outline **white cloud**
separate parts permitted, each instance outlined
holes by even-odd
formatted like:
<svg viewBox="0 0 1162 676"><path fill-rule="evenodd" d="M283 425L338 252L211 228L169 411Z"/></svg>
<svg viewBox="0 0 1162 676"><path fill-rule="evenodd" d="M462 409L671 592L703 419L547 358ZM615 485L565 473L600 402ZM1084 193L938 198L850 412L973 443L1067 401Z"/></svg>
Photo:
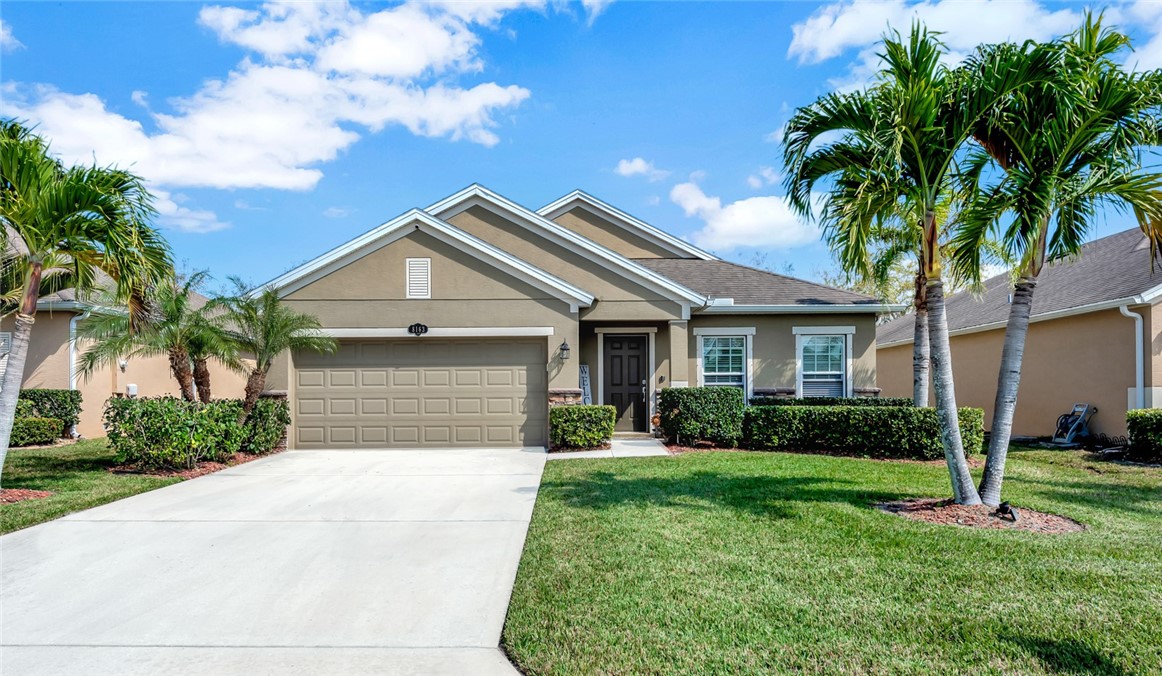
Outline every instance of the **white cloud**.
<svg viewBox="0 0 1162 676"><path fill-rule="evenodd" d="M11 25L0 19L0 51L10 51L18 49L24 46L20 41L16 39L11 29Z"/></svg>
<svg viewBox="0 0 1162 676"><path fill-rule="evenodd" d="M95 94L65 92L47 84L4 83L2 114L33 121L63 159L131 167L157 187L312 189L324 175L319 165L334 160L364 134L397 125L418 136L464 140L487 146L498 144L498 116L516 108L531 95L525 87L488 82L462 86L457 80L482 69L477 30L494 24L507 11L526 5L541 6L543 1L502 0L486 3L403 4L371 13L343 3L272 2L253 8L215 6L202 8L198 20L223 42L245 47L249 54L223 77L207 79L193 94L168 100L166 112L151 111L147 91L134 91L130 98L149 116L148 124L128 116ZM206 228L207 218L194 223L194 211L171 209L170 220L192 229Z"/></svg>
<svg viewBox="0 0 1162 676"><path fill-rule="evenodd" d="M680 206L688 217L696 217L704 221L704 226L689 237L692 243L705 249L721 251L750 247L789 248L817 241L819 237L818 230L795 215L783 196L763 196L747 198L724 205L719 197L707 196L696 183L688 182L675 185L670 194L671 201Z"/></svg>
<svg viewBox="0 0 1162 676"><path fill-rule="evenodd" d="M1162 3L1155 0L1140 0L1125 8L1120 23L1132 23L1142 26L1145 32L1152 37L1135 45L1135 51L1128 57L1127 61L1135 70L1143 71L1162 68Z"/></svg>
<svg viewBox="0 0 1162 676"><path fill-rule="evenodd" d="M335 206L332 206L323 211L322 215L327 218L342 218L350 214L351 210L347 208Z"/></svg>
<svg viewBox="0 0 1162 676"><path fill-rule="evenodd" d="M753 189L759 189L780 182L782 177L774 168L767 166L761 166L755 173L747 176L747 185Z"/></svg>
<svg viewBox="0 0 1162 676"><path fill-rule="evenodd" d="M640 157L636 157L631 159L624 159L620 160L615 168L615 172L623 177L644 176L651 182L659 181L667 177L670 172L656 168L653 163Z"/></svg>
<svg viewBox="0 0 1162 676"><path fill-rule="evenodd" d="M615 0L581 0L581 3L588 16L588 24L592 25L598 16L604 12Z"/></svg>
<svg viewBox="0 0 1162 676"><path fill-rule="evenodd" d="M230 223L219 221L215 213L208 210L194 209L183 205L189 200L186 196L179 194L172 195L168 192L154 187L151 191L155 198L154 205L158 213L157 221L160 226L192 233L207 233L230 227Z"/></svg>
<svg viewBox="0 0 1162 676"><path fill-rule="evenodd" d="M793 37L787 55L798 59L799 63L817 63L837 57L855 48L859 52L846 75L828 81L832 87L842 90L856 89L869 83L878 66L877 43L890 27L905 35L915 19L921 20L930 30L939 31L950 52L945 61L956 63L979 44L1009 40L1019 41L1027 39L1046 40L1075 29L1081 23L1082 11L1071 8L1051 9L1035 0L942 0L918 2L903 0L842 0L817 9L809 18L792 26Z"/></svg>

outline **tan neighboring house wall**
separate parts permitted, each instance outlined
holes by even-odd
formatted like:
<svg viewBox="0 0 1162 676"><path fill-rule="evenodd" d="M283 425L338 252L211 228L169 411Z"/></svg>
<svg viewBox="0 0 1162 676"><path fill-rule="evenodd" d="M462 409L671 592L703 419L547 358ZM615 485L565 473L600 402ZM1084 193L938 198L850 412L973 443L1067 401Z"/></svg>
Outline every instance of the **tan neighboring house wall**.
<svg viewBox="0 0 1162 676"><path fill-rule="evenodd" d="M1100 409L1091 422L1092 432L1120 436L1126 434L1125 418L1131 390L1135 385L1134 322L1114 309L1030 323L1012 432L1019 436L1052 436L1059 416L1069 411L1074 403L1089 403ZM957 404L985 409L985 427L991 425L1004 333L1004 327L950 337ZM911 343L878 349L878 380L884 396L912 396L912 347ZM1153 332L1146 339L1146 378L1147 396L1152 382L1162 382L1162 340L1156 315L1148 304L1129 308L1144 315L1144 330Z"/></svg>
<svg viewBox="0 0 1162 676"><path fill-rule="evenodd" d="M123 373L116 365L100 369L87 377L77 374L74 385L82 394L82 411L77 430L83 437L92 438L105 436L102 420L104 404L113 394L125 394L128 384L135 384L140 397L177 396L181 393L170 374L168 359L163 356L128 360ZM39 310L36 316L21 389L70 389L70 323L79 314L70 310L60 311ZM214 398L241 398L245 387L245 376L233 372L218 363L210 362L211 380ZM14 319L9 317L0 321L0 331L13 331ZM77 359L85 351L84 343L78 343L76 350Z"/></svg>

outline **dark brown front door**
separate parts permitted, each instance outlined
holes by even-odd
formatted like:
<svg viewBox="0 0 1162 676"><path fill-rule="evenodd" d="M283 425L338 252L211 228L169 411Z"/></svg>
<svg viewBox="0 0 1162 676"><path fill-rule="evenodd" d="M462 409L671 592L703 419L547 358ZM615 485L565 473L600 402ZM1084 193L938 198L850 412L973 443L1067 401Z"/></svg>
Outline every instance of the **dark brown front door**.
<svg viewBox="0 0 1162 676"><path fill-rule="evenodd" d="M648 372L648 360L647 341L644 336L625 336L605 335L604 340L604 393L605 403L617 407L616 431L646 431L646 396Z"/></svg>

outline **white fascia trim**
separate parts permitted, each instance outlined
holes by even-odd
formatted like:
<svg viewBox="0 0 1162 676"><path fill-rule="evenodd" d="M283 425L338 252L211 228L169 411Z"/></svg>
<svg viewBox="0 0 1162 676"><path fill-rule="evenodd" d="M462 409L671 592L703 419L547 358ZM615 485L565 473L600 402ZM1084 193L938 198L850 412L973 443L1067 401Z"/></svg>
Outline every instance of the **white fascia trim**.
<svg viewBox="0 0 1162 676"><path fill-rule="evenodd" d="M598 334L639 334L656 333L658 329L655 327L631 327L609 326L597 327L593 330Z"/></svg>
<svg viewBox="0 0 1162 676"><path fill-rule="evenodd" d="M793 328L793 335L854 335L857 329L852 326L813 326L801 327L797 326Z"/></svg>
<svg viewBox="0 0 1162 676"><path fill-rule="evenodd" d="M544 231L560 244L579 253L613 271L636 278L648 287L661 292L676 300L684 300L701 306L707 301L704 296L623 256L547 219L532 211L477 184L473 185L428 207L424 211L443 219L447 219L476 205L498 208L518 217L517 222L531 230Z"/></svg>
<svg viewBox="0 0 1162 676"><path fill-rule="evenodd" d="M752 336L756 334L756 327L697 327L693 329L694 336L737 336L741 335Z"/></svg>
<svg viewBox="0 0 1162 676"><path fill-rule="evenodd" d="M1035 314L1030 317L1030 323L1034 323L1101 311L1118 309L1124 305L1130 306L1150 304L1155 300L1162 296L1162 285L1148 290L1142 294L1125 298L1088 304L1060 310ZM1008 319L949 331L948 336L957 336L989 331L1004 328L1007 324ZM911 338L876 344L879 349L912 344Z"/></svg>
<svg viewBox="0 0 1162 676"><path fill-rule="evenodd" d="M499 267L570 304L589 307L595 299L592 295L540 269L421 210L414 209L283 275L251 292L252 296L266 286L274 287L283 297L332 272L409 234L408 226L414 225L417 230L424 226L423 232L495 266Z"/></svg>
<svg viewBox="0 0 1162 676"><path fill-rule="evenodd" d="M46 311L71 311L82 312L91 308L91 306L74 301L38 301L36 307L37 311L45 310Z"/></svg>
<svg viewBox="0 0 1162 676"><path fill-rule="evenodd" d="M636 231L646 239L666 248L675 253L684 253L703 260L718 260L718 257L645 222L581 190L576 190L571 193L537 210L538 214L550 220L554 219L571 208L574 203L578 203L592 213L599 216L604 216L620 227L628 231Z"/></svg>
<svg viewBox="0 0 1162 676"><path fill-rule="evenodd" d="M907 310L911 305L866 304L802 305L731 305L727 304L717 305L711 304L695 314L838 314L898 312Z"/></svg>
<svg viewBox="0 0 1162 676"><path fill-rule="evenodd" d="M419 340L427 338L458 337L488 338L493 337L544 337L554 335L554 327L430 327L427 333L421 336L410 335L406 326L397 328L321 328L321 334L334 338L405 338Z"/></svg>

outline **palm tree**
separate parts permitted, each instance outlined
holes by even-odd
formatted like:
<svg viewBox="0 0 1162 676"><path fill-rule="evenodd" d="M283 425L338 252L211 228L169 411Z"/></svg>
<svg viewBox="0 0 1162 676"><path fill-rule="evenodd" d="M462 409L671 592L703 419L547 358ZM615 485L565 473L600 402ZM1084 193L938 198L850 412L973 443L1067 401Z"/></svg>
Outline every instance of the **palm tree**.
<svg viewBox="0 0 1162 676"><path fill-rule="evenodd" d="M954 71L941 64L944 46L922 26L915 25L906 43L894 32L883 40L883 68L875 85L865 92L828 94L796 112L786 127L784 153L787 195L794 208L807 217L813 216L812 191L818 181L829 180L833 185L824 198L824 224L832 231L830 241L842 240L841 259L850 270L865 264L873 223L904 208L920 215L920 252L928 310L928 328L938 416L955 502L978 505L980 500L965 458L956 407L945 306L941 248L942 228L937 209L941 196L953 189L957 161L977 121L1008 94L1038 79L1049 56L1030 45L1023 56L1006 61L970 60ZM827 137L839 133L840 139L827 144Z"/></svg>
<svg viewBox="0 0 1162 676"><path fill-rule="evenodd" d="M1143 149L1162 144L1162 70L1140 74L1126 73L1113 58L1131 45L1127 35L1102 26L1101 19L1088 14L1082 28L1053 46L1060 56L1054 63L1052 79L1008 96L972 130L980 147L970 163L972 173L986 177L991 167L1000 171L992 185L984 186L957 239L958 255L967 266L979 265L978 244L995 229L1018 266L1003 346L987 460L980 487L981 499L988 505L999 505L1035 285L1046 261L1076 255L1103 207L1135 213L1140 226L1156 247L1162 239L1162 173L1142 168ZM1020 49L1013 45L997 45L981 50L980 60L1008 60ZM1001 229L1001 220L1011 216L1011 221Z"/></svg>
<svg viewBox="0 0 1162 676"><path fill-rule="evenodd" d="M48 143L18 122L0 119L0 251L5 251L5 262L21 275L12 343L0 393L0 468L6 456L38 301L45 287L44 279L67 274L67 283L83 295L93 288L99 276L104 276L128 307L131 317L137 317L141 309L141 290L173 273L168 243L148 222L154 212L150 195L139 177L118 169L93 166L65 167L49 153Z"/></svg>
<svg viewBox="0 0 1162 676"><path fill-rule="evenodd" d="M215 318L224 328L238 350L253 356L254 364L245 387L244 412L248 417L265 386L267 375L275 359L284 352L307 351L330 353L337 349L337 341L322 334L319 320L312 315L298 312L283 304L274 289L266 288L248 292L246 284L239 279L231 278L237 290L235 295L216 299L211 305L225 310Z"/></svg>
<svg viewBox="0 0 1162 676"><path fill-rule="evenodd" d="M100 368L124 359L163 356L168 358L171 373L178 385L182 398L187 401L209 402L211 397L208 360L213 358L232 369L240 371L244 368L233 345L222 328L208 317L204 299L196 292L208 280L208 272L194 272L184 279L169 278L151 288L144 312L136 331L128 331L129 316L110 301L99 302L89 317L78 327L78 339L92 343L78 361L78 371L87 376Z"/></svg>

